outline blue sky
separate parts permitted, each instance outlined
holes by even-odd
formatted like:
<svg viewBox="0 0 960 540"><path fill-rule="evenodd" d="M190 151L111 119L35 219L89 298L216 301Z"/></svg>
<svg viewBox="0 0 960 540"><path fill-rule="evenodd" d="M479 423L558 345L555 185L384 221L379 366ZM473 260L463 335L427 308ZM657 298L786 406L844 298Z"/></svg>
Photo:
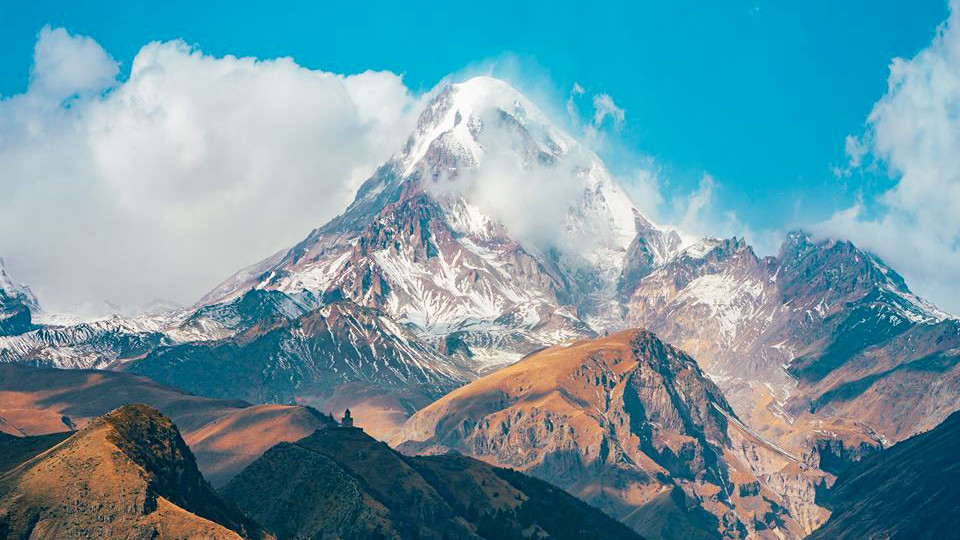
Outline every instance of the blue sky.
<svg viewBox="0 0 960 540"><path fill-rule="evenodd" d="M955 127L956 119L934 117L960 101L951 89L923 86L938 68L944 81L960 76L960 60L949 48L957 32L946 32L948 45L934 44L937 28L959 10L940 0L851 2L801 1L523 3L493 1L475 5L447 2L400 3L396 2L172 2L63 2L44 1L0 4L0 114L24 122L15 129L0 125L0 159L15 159L27 174L42 171L23 156L39 150L4 146L4 129L28 134L39 118L53 134L79 129L82 123L63 124L65 111L38 116L27 98L34 56L42 28L65 29L53 49L83 45L82 35L94 41L87 57L113 82L113 58L119 65L118 80L102 88L118 88L129 75L132 62L146 44L179 39L216 59L228 55L266 59L290 56L298 66L342 75L382 69L402 76L404 91L416 98L446 77L496 67L492 74L505 77L564 121L564 103L575 83L586 89L581 113L589 115L589 96L607 93L626 114L621 130L607 132L600 152L615 173L628 183L636 169L654 162L664 200L690 198L708 173L716 185L710 205L717 220L732 212L736 226L715 234L751 233L763 252L773 250L776 235L788 229L828 223L825 234L848 236L892 262L921 293L958 312L960 297L952 278L960 268L960 224L951 220L952 196L935 201L937 193L954 193L949 183L960 176L949 157L960 152L955 140L935 140L939 121ZM327 208L294 223L271 239L208 255L227 268L236 268L295 240L331 215ZM0 240L0 252L14 269L31 277L58 265L59 248L38 256L19 256L34 248ZM929 142L921 149L895 138L908 120L920 115L909 103L946 103L932 108L910 140ZM920 57L907 65L908 91L887 88L893 59ZM931 155L946 164L934 173L948 182L943 190L923 178ZM119 221L110 227L128 231L128 239L103 234L100 244L142 245ZM835 175L849 164L849 134L865 166ZM357 151L373 160L382 155L373 142L363 139ZM63 140L38 137L40 147L61 155ZM76 290L78 285L47 276L50 291ZM104 148L81 139L70 147L80 161L92 158L76 148ZM23 178L0 177L0 188L25 188ZM102 275L105 258L89 262L88 275ZM887 104L877 126L867 120L872 109ZM77 211L75 232L85 231L87 217ZM923 218L929 198L942 209ZM72 171L69 151L59 171ZM109 178L98 169L97 181L109 187ZM188 52L168 53L182 63ZM156 197L153 185L140 196ZM174 252L182 245L163 239ZM10 203L29 209L26 199ZM405 124L394 121L385 131Z"/></svg>
<svg viewBox="0 0 960 540"><path fill-rule="evenodd" d="M787 228L846 206L861 190L869 193L889 185L883 176L870 175L838 181L829 168L845 164L843 137L861 131L866 115L885 91L889 63L894 56L910 57L930 43L936 26L947 17L947 5L941 1L840 2L817 0L805 1L522 3L496 1L467 6L456 2L427 2L416 7L403 2L279 2L268 5L245 2L99 2L95 11L82 2L7 3L0 13L0 95L24 91L36 34L45 23L94 38L125 67L148 41L181 38L211 55L292 56L301 66L341 73L354 73L370 69L400 72L410 88L428 90L446 75L510 52L518 57L528 76L550 80L559 102L575 81L591 91L609 93L628 114L621 134L623 145L658 159L671 183L667 190L694 190L702 172L709 172L720 184L717 199L755 229ZM613 169L628 167L607 154Z"/></svg>

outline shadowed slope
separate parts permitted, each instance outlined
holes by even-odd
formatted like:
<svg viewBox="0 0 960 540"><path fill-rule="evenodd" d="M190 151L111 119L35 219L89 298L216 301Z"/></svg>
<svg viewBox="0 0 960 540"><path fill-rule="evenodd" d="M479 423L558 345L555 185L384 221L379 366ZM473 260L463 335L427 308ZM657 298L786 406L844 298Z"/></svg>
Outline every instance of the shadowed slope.
<svg viewBox="0 0 960 540"><path fill-rule="evenodd" d="M463 539L502 539L539 538L573 539L640 538L624 526L554 486L516 472L500 469L464 456L405 457L356 429L322 429L295 444L280 443L242 472L224 490L224 494L280 538L341 538L346 540L378 538Z"/></svg>
<svg viewBox="0 0 960 540"><path fill-rule="evenodd" d="M922 539L956 538L960 533L957 527L960 514L960 460L957 453L960 448L960 413L954 413L939 426L928 432L917 435L856 464L840 475L825 499L834 512L828 522L808 538L815 539L852 539L867 538Z"/></svg>

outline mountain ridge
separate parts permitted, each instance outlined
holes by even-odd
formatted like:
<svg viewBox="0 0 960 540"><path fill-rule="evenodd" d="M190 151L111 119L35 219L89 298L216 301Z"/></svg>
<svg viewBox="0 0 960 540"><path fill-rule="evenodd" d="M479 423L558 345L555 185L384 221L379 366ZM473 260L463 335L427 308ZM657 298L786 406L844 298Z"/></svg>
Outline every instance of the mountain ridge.
<svg viewBox="0 0 960 540"><path fill-rule="evenodd" d="M815 488L823 479L822 473L777 446L770 444L740 422L716 385L709 381L691 358L643 330L629 330L601 338L554 346L458 389L413 415L394 442L403 452L432 454L458 451L496 465L516 468L559 485L627 523L644 536L655 538L778 536L799 537L816 527L826 516L814 503ZM665 511L671 520L652 530L650 516Z"/></svg>

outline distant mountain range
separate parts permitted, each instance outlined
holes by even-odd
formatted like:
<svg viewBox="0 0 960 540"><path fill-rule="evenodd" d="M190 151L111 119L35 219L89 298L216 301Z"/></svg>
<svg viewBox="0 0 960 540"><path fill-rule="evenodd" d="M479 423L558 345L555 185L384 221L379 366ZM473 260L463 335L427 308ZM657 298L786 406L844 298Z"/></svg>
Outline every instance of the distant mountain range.
<svg viewBox="0 0 960 540"><path fill-rule="evenodd" d="M106 369L133 373L207 397L310 406L323 411L353 409L370 434L417 452L455 451L526 471L562 486L650 537L800 537L818 527L830 514L814 497L855 462L938 425L960 406L960 321L913 294L902 277L877 257L842 239L821 239L800 231L789 234L776 256L759 257L743 239L698 238L643 215L592 150L554 126L536 105L501 80L479 77L439 90L425 107L409 140L360 187L354 201L340 216L309 233L303 241L230 277L191 307L70 324L44 313L29 289L12 281L0 265L0 362L61 368Z"/></svg>
<svg viewBox="0 0 960 540"><path fill-rule="evenodd" d="M8 275L4 262L0 258L0 336L21 334L34 328L32 321L32 313L38 309L38 303L35 297L28 288L16 282Z"/></svg>

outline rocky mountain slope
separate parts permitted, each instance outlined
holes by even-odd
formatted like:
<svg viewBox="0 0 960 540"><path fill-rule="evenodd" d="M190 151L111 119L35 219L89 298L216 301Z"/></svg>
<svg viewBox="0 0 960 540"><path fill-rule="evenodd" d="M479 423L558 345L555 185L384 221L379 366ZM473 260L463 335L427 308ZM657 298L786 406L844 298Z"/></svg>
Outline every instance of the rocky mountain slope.
<svg viewBox="0 0 960 540"><path fill-rule="evenodd" d="M126 539L155 538L207 538L212 539L263 538L267 537L258 526L222 500L202 477L188 448L169 419L144 405L124 406L95 420L64 441L0 475L0 531L4 537L43 539L88 537Z"/></svg>
<svg viewBox="0 0 960 540"><path fill-rule="evenodd" d="M590 319L605 320L628 249L640 230L662 241L647 244L651 264L660 264L684 243L678 233L659 230L635 208L595 154L555 127L534 104L501 80L479 77L442 89L422 112L417 128L404 148L361 187L354 202L342 215L317 230L287 252L239 273L212 292L202 303L228 299L251 288L277 289L299 297L348 299L383 311L433 344L452 339L466 346L475 368L508 363L533 350L566 339L595 335ZM567 192L553 215L539 217L554 224L556 237L545 243L505 212L501 200L491 200L490 185L514 175L518 190L540 187ZM576 307L590 307L585 317Z"/></svg>
<svg viewBox="0 0 960 540"><path fill-rule="evenodd" d="M875 257L848 242L830 240L818 241L803 233L791 234L776 257L760 258L741 240L712 241L687 251L638 280L621 282L628 324L646 326L672 344L690 353L720 386L740 417L754 428L799 452L817 445L819 438L837 436L853 447L889 444L934 426L960 405L960 323L912 294L901 277Z"/></svg>
<svg viewBox="0 0 960 540"><path fill-rule="evenodd" d="M426 344L380 313L348 301L337 301L293 319L282 317L259 319L249 329L229 338L158 348L143 358L126 365L125 369L207 396L240 398L262 403L301 403L327 410L350 408L360 412L366 427L381 436L388 436L408 415L474 377L472 373Z"/></svg>
<svg viewBox="0 0 960 540"><path fill-rule="evenodd" d="M930 431L917 435L858 463L842 474L824 498L824 503L834 511L829 520L811 535L810 539L848 539L861 538L922 539L956 538L960 533L957 529L957 519L960 514L960 463L957 459L957 450L960 446L960 413L954 413L940 425Z"/></svg>
<svg viewBox="0 0 960 540"><path fill-rule="evenodd" d="M454 450L498 465L512 467L554 483L618 518L649 538L690 538L801 537L825 519L826 513L813 504L816 485L823 475L789 453L761 439L739 421L718 387L705 377L692 358L645 331L626 331L603 338L552 347L458 389L412 416L396 441L404 452L443 453Z"/></svg>
<svg viewBox="0 0 960 540"><path fill-rule="evenodd" d="M366 539L371 538L415 538L510 539L533 538L575 539L640 538L626 527L561 490L546 483L509 470L495 468L471 458L458 456L405 457L357 429L323 429L297 442L276 445L236 477L222 492L281 539L320 538Z"/></svg>
<svg viewBox="0 0 960 540"><path fill-rule="evenodd" d="M143 403L160 410L177 424L206 478L216 485L222 485L274 444L283 441L295 441L332 422L328 417L306 407L281 405L254 405L238 400L219 400L195 396L141 377L108 371L47 369L18 365L0 365L0 423L6 426L5 432L20 436L27 436L61 432L81 428L94 419L120 406L131 403Z"/></svg>
<svg viewBox="0 0 960 540"><path fill-rule="evenodd" d="M777 256L759 258L743 240L697 239L644 217L593 151L553 125L537 106L503 81L481 77L442 88L428 101L408 142L364 183L345 213L309 233L302 242L235 274L189 309L71 324L36 317L29 296L6 293L0 307L0 362L129 370L202 394L269 402L313 404L327 411L352 407L375 436L391 438L408 415L455 388L543 348L641 326L691 355L712 385L710 404L730 422L685 421L677 436L738 471L749 469L765 492L729 509L725 476L710 469L707 457L691 460L688 477L650 457L668 476L647 481L625 503L633 518L676 514L685 531L759 534L775 527L794 536L820 522L821 511L810 507L810 475L842 473L852 463L938 423L960 407L960 323L914 295L893 268L846 241L816 239L803 233L790 234ZM571 418L583 407L605 410L608 405L586 397L563 406ZM594 463L605 428L593 427L587 462ZM571 487L588 473L575 469L561 484ZM419 441L442 436L421 426ZM744 444L765 448L751 458ZM794 465L805 472L781 480ZM654 527L653 534L680 534ZM612 497L603 508L620 508Z"/></svg>
<svg viewBox="0 0 960 540"><path fill-rule="evenodd" d="M841 443L835 454L853 457L935 425L957 407L956 354L960 323L914 296L894 270L846 241L818 241L804 234L790 235L777 257L757 257L742 240L697 239L644 217L594 153L560 129L532 102L504 82L482 76L440 89L426 105L408 142L361 186L353 203L339 217L311 232L301 243L239 272L190 308L158 315L112 319L73 325L42 325L14 336L0 336L0 361L71 367L130 367L197 392L218 392L219 375L230 374L230 392L248 399L366 407L370 427L387 436L407 414L443 392L543 347L631 327L646 327L695 357L747 424L795 452L818 460L819 449ZM321 338L302 332L341 307L347 301L359 324L380 326ZM371 334L383 344L404 343L403 351L385 361L361 342ZM242 359L237 373L223 369L234 352ZM349 366L329 359L347 354ZM913 391L932 384L935 392ZM362 395L356 404L343 396Z"/></svg>
<svg viewBox="0 0 960 540"><path fill-rule="evenodd" d="M38 308L38 302L32 293L28 288L17 283L9 276L2 259L0 259L0 336L18 335L33 329L32 312Z"/></svg>
<svg viewBox="0 0 960 540"><path fill-rule="evenodd" d="M362 410L369 428L388 434L418 407L475 377L462 352L448 355L420 339L382 313L345 300L322 303L301 296L299 301L279 291L253 289L235 298L196 309L135 319L114 318L65 326L43 325L21 335L0 337L0 363L18 363L75 368L96 367L138 372L196 393L215 397L242 398L257 402L290 403L295 401L329 410L351 407Z"/></svg>

